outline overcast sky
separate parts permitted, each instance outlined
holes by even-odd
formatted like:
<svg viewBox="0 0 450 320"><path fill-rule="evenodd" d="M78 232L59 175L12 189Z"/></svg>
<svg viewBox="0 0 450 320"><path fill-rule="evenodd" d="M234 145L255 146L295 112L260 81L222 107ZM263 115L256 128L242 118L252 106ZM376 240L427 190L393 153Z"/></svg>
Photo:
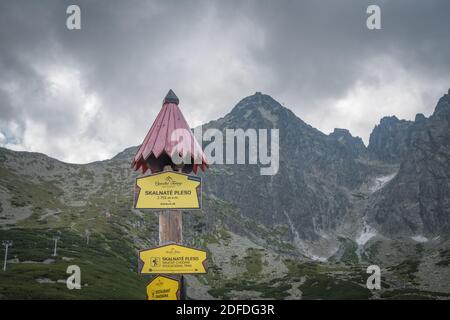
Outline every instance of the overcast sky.
<svg viewBox="0 0 450 320"><path fill-rule="evenodd" d="M450 87L450 1L375 0L291 1L180 1L63 1L59 0L45 1L1 0L0 5L0 145L11 149L41 152L64 161L82 163L109 158L127 147L140 144L161 106L161 101L169 88L174 89L181 101L180 105L191 127L224 116L239 100L258 91L269 94L309 124L329 134L335 127L347 128L367 143L370 132L383 116L392 115L411 120L419 112L429 116L433 111L437 101ZM381 6L382 30L369 31L366 27L366 9L370 3ZM71 4L80 4L82 29L72 32L66 28L66 7Z"/></svg>

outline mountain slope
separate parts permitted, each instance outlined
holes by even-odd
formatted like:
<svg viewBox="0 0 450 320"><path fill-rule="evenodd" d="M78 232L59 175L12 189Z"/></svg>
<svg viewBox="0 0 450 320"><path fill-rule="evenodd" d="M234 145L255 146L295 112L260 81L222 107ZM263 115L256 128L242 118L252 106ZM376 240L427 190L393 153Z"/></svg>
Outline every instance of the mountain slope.
<svg viewBox="0 0 450 320"><path fill-rule="evenodd" d="M404 156L398 173L386 187L378 193L374 199L374 204L369 213L383 231L389 234L403 233L411 235L421 235L431 238L446 234L448 234L450 226L449 222L450 216L450 92L440 99L432 116L427 119L422 115L418 115L413 123L409 124L404 141Z"/></svg>
<svg viewBox="0 0 450 320"><path fill-rule="evenodd" d="M448 217L450 193L448 187L449 136L448 95L443 97L430 118L419 116L404 129L401 125L401 134L393 133L392 149L379 147L394 156L384 160L347 131L338 129L328 136L308 125L269 96L258 93L241 100L226 117L207 123L202 129L215 128L223 131L234 128L253 129L279 128L280 132L280 163L278 175L260 176L260 165L213 165L204 175L203 210L184 212L184 238L187 245L206 249L209 253L209 273L203 276L188 277L188 295L192 298L340 298L448 297L450 281ZM155 246L157 242L157 217L154 213L131 209L135 174L129 167L137 147L130 147L109 160L83 165L66 164L41 154L12 151L0 148L0 239L14 239L7 272L0 275L0 298L144 298L144 287L149 279L136 274L136 259L138 250ZM66 279L65 268L71 264L79 264L85 273L83 289L77 292L67 290L62 280ZM383 291L371 292L365 288L366 266L375 263L383 268ZM61 236L60 251L57 257L51 257L54 235ZM86 237L86 229L92 234L88 245Z"/></svg>
<svg viewBox="0 0 450 320"><path fill-rule="evenodd" d="M394 163L398 163L402 161L407 149L407 142L406 142L408 130L412 124L412 121L400 120L395 116L381 118L380 124L375 127L370 136L368 149L372 157L383 162Z"/></svg>
<svg viewBox="0 0 450 320"><path fill-rule="evenodd" d="M205 187L208 192L229 202L236 204L243 216L260 221L270 227L289 225L289 230L285 238L294 241L304 254L308 254L305 241L320 241L332 243L336 240L331 237L327 239L322 236L334 232L347 222L353 219L351 208L350 191L356 188L368 178L368 167L359 160L357 153L348 152L348 147L335 138L326 135L308 125L269 96L258 93L241 100L231 112L223 118L207 123L202 129L216 128L224 132L226 128L260 129L269 128L278 128L280 136L280 162L278 174L271 176L261 176L257 165L224 165L205 174L207 181ZM338 249L332 247L331 251Z"/></svg>

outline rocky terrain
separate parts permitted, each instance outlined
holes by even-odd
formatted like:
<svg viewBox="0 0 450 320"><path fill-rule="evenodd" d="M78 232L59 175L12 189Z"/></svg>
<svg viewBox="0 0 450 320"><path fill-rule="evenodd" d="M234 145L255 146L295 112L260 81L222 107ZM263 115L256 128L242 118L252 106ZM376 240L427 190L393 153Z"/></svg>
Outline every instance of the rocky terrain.
<svg viewBox="0 0 450 320"><path fill-rule="evenodd" d="M294 299L444 298L450 297L450 248L449 235L450 197L450 92L440 99L434 113L428 118L419 114L414 121L399 120L395 117L383 118L371 134L369 146L343 128L327 135L307 124L268 95L257 93L242 100L224 117L204 125L203 129L251 128L260 129L278 128L280 132L280 163L278 175L261 176L258 165L213 165L203 175L203 210L184 212L184 236L186 245L207 249L209 270L206 275L188 276L188 297L194 299L214 298L227 299L243 298ZM0 238L15 241L10 249L8 271L0 273L0 299L22 298L143 299L148 278L137 274L137 251L156 245L158 225L156 213L133 210L133 191L135 174L129 164L138 147L130 147L109 160L83 165L66 164L41 154L0 150ZM83 290L68 290L65 285L66 269L69 264L78 264L82 271ZM366 268L372 264L378 264L382 271L382 290L368 290ZM54 235L61 236L57 257L51 257Z"/></svg>

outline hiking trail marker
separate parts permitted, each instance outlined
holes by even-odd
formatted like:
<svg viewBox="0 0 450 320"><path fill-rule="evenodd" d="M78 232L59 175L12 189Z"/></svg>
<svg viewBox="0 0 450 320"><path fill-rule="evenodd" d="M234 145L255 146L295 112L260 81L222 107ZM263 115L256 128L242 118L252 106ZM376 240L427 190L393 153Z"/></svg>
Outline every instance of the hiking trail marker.
<svg viewBox="0 0 450 320"><path fill-rule="evenodd" d="M199 168L204 172L208 167L206 157L179 108L179 99L170 89L163 101L162 107L145 138L132 161L132 168L136 171L141 171L143 175L149 169L152 175L137 178L135 189L135 209L159 209L159 243L160 247L141 251L139 255L139 270L142 274L155 273L163 273L174 274L170 278L162 276L155 277L146 288L149 300L166 300L174 298L181 299L185 298L186 287L182 273L206 273L206 252L182 246L183 239L182 232L182 209L201 209L201 178L194 176L187 175L192 172L197 173ZM163 251L168 247L174 249L168 253ZM175 295L175 283L179 284ZM161 259L159 268L157 258Z"/></svg>
<svg viewBox="0 0 450 320"><path fill-rule="evenodd" d="M152 279L146 288L147 294L147 300L179 300L180 298L181 285L179 280L164 276L157 276Z"/></svg>
<svg viewBox="0 0 450 320"><path fill-rule="evenodd" d="M135 209L201 209L201 178L196 176L188 175L176 172L168 171L142 177L136 178L135 195Z"/></svg>
<svg viewBox="0 0 450 320"><path fill-rule="evenodd" d="M184 246L173 244L162 246L153 249L143 250L139 252L139 273L144 274L191 274L206 273L206 258L207 256L206 251L196 249Z"/></svg>

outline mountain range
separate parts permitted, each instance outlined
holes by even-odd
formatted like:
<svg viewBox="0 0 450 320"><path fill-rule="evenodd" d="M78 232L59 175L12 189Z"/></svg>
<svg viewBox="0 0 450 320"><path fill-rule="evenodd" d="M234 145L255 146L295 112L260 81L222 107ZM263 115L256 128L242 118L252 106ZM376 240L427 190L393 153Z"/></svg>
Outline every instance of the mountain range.
<svg viewBox="0 0 450 320"><path fill-rule="evenodd" d="M310 126L270 96L258 92L243 99L224 117L204 124L202 129L280 129L280 161L278 174L271 176L260 175L259 165L213 165L203 174L203 209L184 213L184 243L208 250L209 273L203 276L187 276L189 298L292 298L445 298L450 296L450 167L450 91L439 100L432 116L417 115L414 121L399 120L396 116L384 117L371 133L368 146L345 129L336 129L328 135ZM8 271L0 276L0 298L144 298L147 279L136 274L137 251L157 244L158 217L153 213L133 209L133 185L137 175L129 167L138 147L130 147L111 159L83 165L67 164L38 153L18 152L0 148L0 238L13 240ZM64 286L65 268L69 264L79 264L83 271L83 290L68 291ZM382 291L372 291L365 287L366 267L376 263L382 270ZM59 256L51 257L52 239L56 234L61 238Z"/></svg>

